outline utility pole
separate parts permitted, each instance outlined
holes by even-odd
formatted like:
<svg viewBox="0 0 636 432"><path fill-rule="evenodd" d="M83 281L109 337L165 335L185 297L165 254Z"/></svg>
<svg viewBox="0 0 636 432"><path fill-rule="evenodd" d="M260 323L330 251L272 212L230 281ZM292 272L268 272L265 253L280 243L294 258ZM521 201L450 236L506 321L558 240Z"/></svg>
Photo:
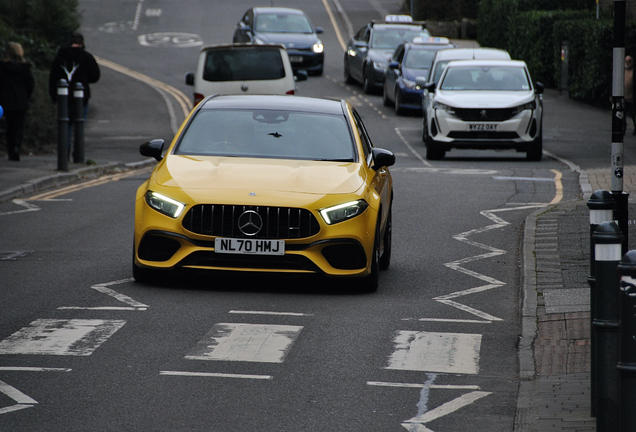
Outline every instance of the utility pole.
<svg viewBox="0 0 636 432"><path fill-rule="evenodd" d="M614 0L614 37L613 60L612 105L612 133L611 156L611 193L617 205L614 214L614 218L618 223L624 237L622 251L623 255L628 252L628 194L623 192L623 185L624 167L623 153L625 118L624 96L625 32L626 0Z"/></svg>

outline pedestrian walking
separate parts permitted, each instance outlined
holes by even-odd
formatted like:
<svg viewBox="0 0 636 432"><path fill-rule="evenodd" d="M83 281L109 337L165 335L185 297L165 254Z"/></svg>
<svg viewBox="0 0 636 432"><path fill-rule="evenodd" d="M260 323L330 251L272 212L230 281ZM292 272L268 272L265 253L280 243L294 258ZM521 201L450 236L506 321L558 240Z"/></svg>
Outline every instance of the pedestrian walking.
<svg viewBox="0 0 636 432"><path fill-rule="evenodd" d="M49 93L52 100L55 104L57 96L57 87L59 80L63 79L67 81L69 85L69 89L72 93L75 83L81 83L84 90L83 106L84 112L84 120L87 116L90 96L90 84L96 83L100 77L100 69L93 55L86 51L84 41L83 35L79 33L73 33L70 38L69 42L69 46L60 48L57 53L52 64L49 76ZM73 116L69 114L68 145L69 158L71 153L73 138Z"/></svg>
<svg viewBox="0 0 636 432"><path fill-rule="evenodd" d="M20 161L20 151L24 133L26 115L30 105L30 100L35 85L30 63L25 60L23 47L18 42L8 42L4 57L0 64L0 104L3 108L6 121L6 133L7 153L10 161Z"/></svg>
<svg viewBox="0 0 636 432"><path fill-rule="evenodd" d="M625 109L624 134L626 130L627 117L631 118L634 128L631 135L636 135L636 112L634 102L634 73L633 75L634 59L629 55L625 57L625 71L624 78L625 76L624 95Z"/></svg>

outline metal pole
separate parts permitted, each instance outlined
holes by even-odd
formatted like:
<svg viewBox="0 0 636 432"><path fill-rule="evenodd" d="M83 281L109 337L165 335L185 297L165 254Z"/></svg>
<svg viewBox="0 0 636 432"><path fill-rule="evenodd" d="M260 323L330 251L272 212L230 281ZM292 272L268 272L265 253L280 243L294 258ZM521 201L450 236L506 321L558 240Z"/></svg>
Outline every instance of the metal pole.
<svg viewBox="0 0 636 432"><path fill-rule="evenodd" d="M596 330L596 343L595 350L592 354L596 361L596 432L613 432L618 430L618 393L619 377L617 368L618 360L619 330L619 311L618 302L619 298L620 276L618 272L618 264L621 258L621 244L623 240L623 236L616 222L602 222L596 229L593 235L595 246L595 281L597 302L596 306L596 317L593 324Z"/></svg>
<svg viewBox="0 0 636 432"><path fill-rule="evenodd" d="M612 105L612 134L611 157L611 188L612 194L617 203L614 218L618 223L624 236L622 248L622 254L628 253L628 194L623 192L624 161L623 154L625 116L624 107L624 79L625 73L624 69L625 55L625 30L626 0L614 0L614 37L613 60Z"/></svg>
<svg viewBox="0 0 636 432"><path fill-rule="evenodd" d="M633 412L634 404L636 400L636 274L636 251L632 250L624 255L618 267L622 276L620 286L620 299L619 362L617 366L620 375L619 384L619 432L631 432L636 431L636 416Z"/></svg>
<svg viewBox="0 0 636 432"><path fill-rule="evenodd" d="M593 238L594 231L601 223L613 220L613 209L617 206L610 192L603 190L598 190L591 195L587 205L589 209L590 231L590 271L588 279L588 283L590 287L590 331L591 352L595 352L596 342L596 332L593 323L596 316L595 261L595 248ZM595 359L592 355L591 360L591 416L596 417L596 376Z"/></svg>
<svg viewBox="0 0 636 432"><path fill-rule="evenodd" d="M73 161L76 163L84 163L85 159L84 150L84 125L85 121L84 116L84 89L82 84L78 82L74 84L73 94L74 102L74 118L73 122L74 136L74 144Z"/></svg>
<svg viewBox="0 0 636 432"><path fill-rule="evenodd" d="M68 124L69 120L68 113L68 84L66 80L62 79L58 81L57 88L57 95L56 99L57 103L58 125L58 146L57 150L58 168L59 171L68 171Z"/></svg>

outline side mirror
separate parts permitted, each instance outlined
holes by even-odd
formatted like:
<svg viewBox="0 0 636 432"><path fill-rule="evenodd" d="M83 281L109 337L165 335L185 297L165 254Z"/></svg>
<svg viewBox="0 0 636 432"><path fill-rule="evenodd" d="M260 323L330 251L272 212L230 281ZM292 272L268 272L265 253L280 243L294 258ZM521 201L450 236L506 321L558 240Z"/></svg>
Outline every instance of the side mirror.
<svg viewBox="0 0 636 432"><path fill-rule="evenodd" d="M388 63L388 68L393 69L398 69L399 67L399 62L393 61Z"/></svg>
<svg viewBox="0 0 636 432"><path fill-rule="evenodd" d="M395 155L391 152L387 150L378 148L373 148L372 153L374 164L372 168L376 171L383 167L387 167L391 166L395 164Z"/></svg>
<svg viewBox="0 0 636 432"><path fill-rule="evenodd" d="M299 70L294 73L294 77L295 81L306 81L308 78L308 72L305 70Z"/></svg>
<svg viewBox="0 0 636 432"><path fill-rule="evenodd" d="M535 93L541 94L544 92L545 88L544 84L540 82L536 82L535 85Z"/></svg>
<svg viewBox="0 0 636 432"><path fill-rule="evenodd" d="M423 87L424 89L430 92L434 92L436 88L436 83L434 82L427 82Z"/></svg>
<svg viewBox="0 0 636 432"><path fill-rule="evenodd" d="M192 72L187 72L185 76L185 84L191 86L195 85L194 84L194 73Z"/></svg>
<svg viewBox="0 0 636 432"><path fill-rule="evenodd" d="M155 158L157 161L161 161L163 159L162 155L164 143L165 141L162 139L155 139L150 141L149 141L142 144L139 149L141 155Z"/></svg>
<svg viewBox="0 0 636 432"><path fill-rule="evenodd" d="M324 33L324 29L321 27L316 27L315 32L316 30L316 34L320 34Z"/></svg>

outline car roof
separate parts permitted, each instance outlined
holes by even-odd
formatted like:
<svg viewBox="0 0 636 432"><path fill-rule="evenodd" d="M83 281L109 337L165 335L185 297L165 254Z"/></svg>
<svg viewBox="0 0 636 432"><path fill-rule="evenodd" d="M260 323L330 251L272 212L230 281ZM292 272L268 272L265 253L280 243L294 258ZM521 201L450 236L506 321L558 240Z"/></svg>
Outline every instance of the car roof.
<svg viewBox="0 0 636 432"><path fill-rule="evenodd" d="M201 51L204 51L218 49L239 49L243 48L258 49L275 47L276 48L285 49L285 46L281 44L270 43L264 44L240 43L225 43L221 44L214 44L206 45L201 48Z"/></svg>
<svg viewBox="0 0 636 432"><path fill-rule="evenodd" d="M202 109L215 109L219 108L226 109L261 109L288 110L293 111L343 115L343 101L328 99L306 97L287 95L219 95L208 98L200 103Z"/></svg>
<svg viewBox="0 0 636 432"><path fill-rule="evenodd" d="M451 48L437 51L436 56L436 61L444 60L477 59L510 59L510 56L508 52L504 50L492 48Z"/></svg>
<svg viewBox="0 0 636 432"><path fill-rule="evenodd" d="M397 22L388 23L382 22L378 23L373 21L370 25L371 25L372 29L381 31L384 30L397 29L420 30L425 29L425 24L416 22L401 23Z"/></svg>
<svg viewBox="0 0 636 432"><path fill-rule="evenodd" d="M447 67L451 67L480 66L487 66L491 67L496 66L523 67L527 67L526 62L519 60L481 60L478 59L474 60L453 60L448 63Z"/></svg>
<svg viewBox="0 0 636 432"><path fill-rule="evenodd" d="M266 13L275 13L277 14L282 13L287 14L306 15L302 10L292 8L276 7L254 7L253 10L255 14Z"/></svg>

